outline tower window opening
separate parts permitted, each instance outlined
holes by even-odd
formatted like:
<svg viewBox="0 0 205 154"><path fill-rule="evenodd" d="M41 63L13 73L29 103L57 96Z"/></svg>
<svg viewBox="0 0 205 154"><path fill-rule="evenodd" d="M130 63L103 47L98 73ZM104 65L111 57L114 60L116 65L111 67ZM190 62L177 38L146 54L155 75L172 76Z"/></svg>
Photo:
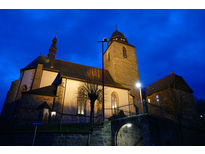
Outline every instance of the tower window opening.
<svg viewBox="0 0 205 154"><path fill-rule="evenodd" d="M127 51L125 47L123 47L123 57L126 58L127 58Z"/></svg>

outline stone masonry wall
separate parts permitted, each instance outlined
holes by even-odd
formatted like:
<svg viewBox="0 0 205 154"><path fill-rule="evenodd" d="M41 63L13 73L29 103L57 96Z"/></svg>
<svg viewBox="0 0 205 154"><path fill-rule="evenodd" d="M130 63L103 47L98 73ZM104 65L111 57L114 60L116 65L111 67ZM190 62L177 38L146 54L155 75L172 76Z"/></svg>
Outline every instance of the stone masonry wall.
<svg viewBox="0 0 205 154"><path fill-rule="evenodd" d="M36 138L34 145L39 146L80 146L86 146L87 144L88 134L78 134L60 133L37 133ZM9 134L0 134L0 146L8 146L6 145L13 146L31 146L33 141L33 138L34 134L32 133L17 133L15 134L11 133Z"/></svg>
<svg viewBox="0 0 205 154"><path fill-rule="evenodd" d="M40 146L52 146L50 145L59 146L84 146L88 145L88 140L89 134L87 133L62 133L38 133L38 130L37 132L35 143L35 145ZM23 146L31 146L32 144L34 134L32 133L5 133L1 132L0 135L0 146L4 145L4 146L9 145L18 146L16 145ZM111 124L110 122L106 122L103 126L99 127L95 127L90 137L90 146L110 146L112 142L111 141Z"/></svg>
<svg viewBox="0 0 205 154"><path fill-rule="evenodd" d="M90 139L90 146L111 146L112 144L111 128L111 122L105 122L103 126L95 128L94 129Z"/></svg>

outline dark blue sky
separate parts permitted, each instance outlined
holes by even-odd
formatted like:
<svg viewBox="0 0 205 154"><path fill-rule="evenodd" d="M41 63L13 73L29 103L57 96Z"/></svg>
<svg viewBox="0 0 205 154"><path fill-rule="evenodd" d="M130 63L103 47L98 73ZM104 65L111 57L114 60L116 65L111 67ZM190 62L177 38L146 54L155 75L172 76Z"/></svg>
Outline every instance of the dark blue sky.
<svg viewBox="0 0 205 154"><path fill-rule="evenodd" d="M1 78L0 83L0 109L5 100L6 95L12 81L18 79L20 75L20 69L24 67L41 54L46 57L53 38L57 33L58 41L58 45L57 58L68 61L96 67L101 67L101 45L96 42L104 37L109 38L117 25L119 31L123 33L127 38L129 43L136 46L136 52L138 63L140 78L144 87L168 75L172 72L183 77L188 84L194 91L194 95L200 98L205 98L204 92L205 84L205 19L205 10L0 10L0 74Z"/></svg>

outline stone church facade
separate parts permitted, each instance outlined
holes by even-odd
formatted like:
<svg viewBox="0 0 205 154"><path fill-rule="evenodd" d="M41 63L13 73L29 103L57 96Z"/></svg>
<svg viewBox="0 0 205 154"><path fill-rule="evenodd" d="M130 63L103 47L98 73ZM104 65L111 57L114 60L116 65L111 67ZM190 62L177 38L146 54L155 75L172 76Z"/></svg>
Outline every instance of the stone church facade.
<svg viewBox="0 0 205 154"><path fill-rule="evenodd" d="M56 59L57 47L56 48L57 38L55 37L49 51L48 56L39 56L24 68L20 70L21 74L19 80L13 81L7 96L3 110L2 117L8 122L14 120L19 124L24 123L30 123L33 121L38 121L42 120L46 122L50 121L64 123L89 122L90 108L89 100L83 100L79 98L83 85L88 82L86 75L88 72L93 70L99 73L102 78L102 69L92 67L78 64ZM105 120L107 120L114 115L119 113L121 109L125 115L129 115L135 112L135 108L132 102L140 100L139 90L135 87L135 83L139 81L139 77L135 47L127 42L127 38L120 32L116 30L109 39L108 43L108 47L104 53L104 94ZM99 123L102 119L102 100L97 100L95 103L95 121ZM102 84L98 85L101 89Z"/></svg>
<svg viewBox="0 0 205 154"><path fill-rule="evenodd" d="M172 72L171 73L171 74L163 78L158 80L150 85L144 88L143 89L143 98L146 100L149 114L159 115L162 114L164 115L162 116L172 120L176 120L178 118L185 120L189 122L191 121L195 121L199 120L199 117L196 110L196 106L193 95L193 91L181 76L177 75Z"/></svg>

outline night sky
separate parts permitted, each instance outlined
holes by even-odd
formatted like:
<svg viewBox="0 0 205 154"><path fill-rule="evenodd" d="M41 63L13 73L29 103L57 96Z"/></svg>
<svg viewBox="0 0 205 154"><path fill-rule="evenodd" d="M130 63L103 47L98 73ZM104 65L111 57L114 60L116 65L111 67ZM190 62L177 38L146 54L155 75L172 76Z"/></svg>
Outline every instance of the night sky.
<svg viewBox="0 0 205 154"><path fill-rule="evenodd" d="M20 69L24 67L38 56L41 55L47 56L49 48L55 35L57 35L58 40L57 47L57 59L59 59L100 68L101 66L101 45L96 42L105 37L109 38L116 28L126 36L129 43L135 46L139 70L140 79L143 86L144 87L168 75L172 72L183 77L188 84L193 89L195 97L205 99L204 91L205 85L205 20L205 10L0 10L0 74L1 78L0 83L0 111L2 107L12 81L17 80L20 75Z"/></svg>

